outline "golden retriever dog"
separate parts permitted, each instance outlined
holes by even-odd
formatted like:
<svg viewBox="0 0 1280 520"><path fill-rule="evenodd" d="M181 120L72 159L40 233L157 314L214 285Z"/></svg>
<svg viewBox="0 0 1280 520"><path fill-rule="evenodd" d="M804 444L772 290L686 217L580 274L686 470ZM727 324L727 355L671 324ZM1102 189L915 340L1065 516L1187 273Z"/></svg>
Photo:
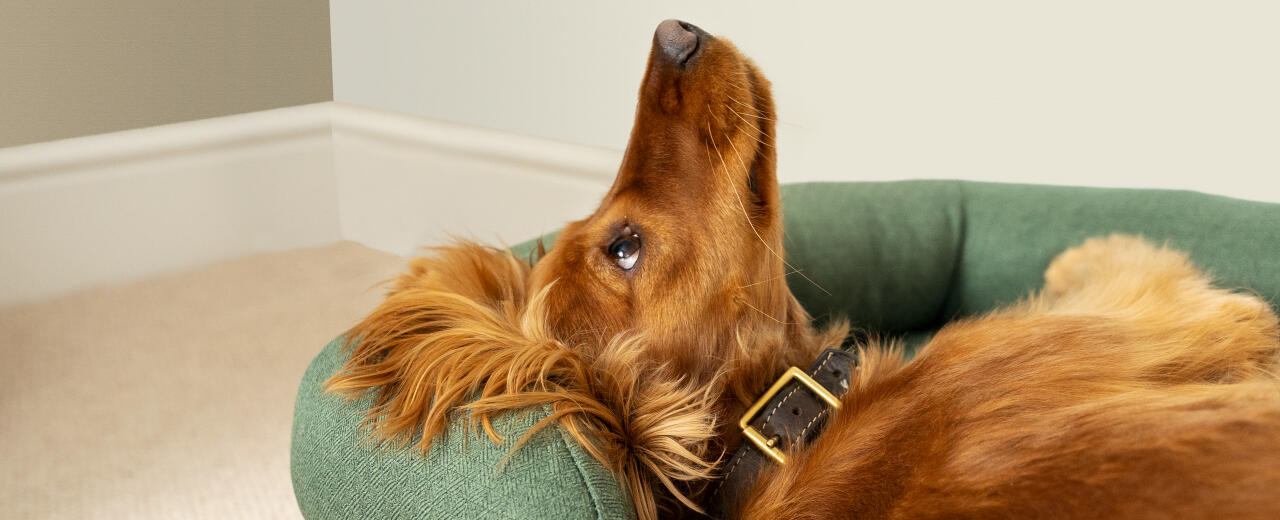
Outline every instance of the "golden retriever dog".
<svg viewBox="0 0 1280 520"><path fill-rule="evenodd" d="M786 285L779 192L775 174L775 111L767 79L732 44L686 23L668 19L657 28L640 94L632 133L614 183L594 213L566 227L550 249L524 260L505 250L461 242L412 261L378 309L348 332L349 361L327 383L328 390L351 398L373 397L366 426L382 442L426 450L451 420L465 420L501 442L490 421L498 415L543 406L550 414L539 426L562 426L625 485L641 519L699 515L743 437L735 422L786 368L807 366L823 349L839 347L849 331L841 323L818 331ZM1047 268L1044 288L1016 306L949 324L908 363L893 344L870 340L856 346L861 365L821 436L788 448L788 464L767 468L732 516L744 518L1280 518L1280 388L1275 377L1280 331L1273 309L1253 296L1220 290L1182 254L1127 235L1091 240L1062 254Z"/></svg>

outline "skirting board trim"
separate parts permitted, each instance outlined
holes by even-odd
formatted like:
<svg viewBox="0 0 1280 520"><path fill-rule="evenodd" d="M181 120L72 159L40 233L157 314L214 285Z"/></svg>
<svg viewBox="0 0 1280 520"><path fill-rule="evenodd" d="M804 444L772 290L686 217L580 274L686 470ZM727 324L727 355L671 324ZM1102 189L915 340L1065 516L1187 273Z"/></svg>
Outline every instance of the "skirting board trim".
<svg viewBox="0 0 1280 520"><path fill-rule="evenodd" d="M388 143L401 143L443 152L480 158L529 165L596 182L611 182L621 159L619 151L538 138L479 127L441 121L342 103L330 103L333 132L354 134Z"/></svg>
<svg viewBox="0 0 1280 520"><path fill-rule="evenodd" d="M445 216L425 209L373 204L378 200L394 200L403 187L387 180L407 179L438 193L450 191L454 182L468 183L461 191L489 183L519 180L522 199L532 204L547 194L575 216L609 187L622 153L349 105L326 102L0 149L0 288L0 305L36 300L84 288L127 281L262 252L313 246L345 239L405 255L407 242L424 245L470 219L453 206ZM504 219L494 218L492 206L460 235L526 237L531 229L549 229L565 222L557 214L537 215L551 223L514 222L504 233ZM382 176L383 183L362 182L368 172L343 172L340 165L386 164L387 150L397 151L403 172ZM395 240L376 235L399 225ZM335 146L343 141L343 161L335 161ZM460 167L468 178L449 176ZM429 234L417 230L434 227Z"/></svg>
<svg viewBox="0 0 1280 520"><path fill-rule="evenodd" d="M0 149L0 182L45 175L55 175L87 168L95 168L171 155L237 147L245 144L312 136L327 135L331 132L330 103L316 103L186 122L10 147Z"/></svg>

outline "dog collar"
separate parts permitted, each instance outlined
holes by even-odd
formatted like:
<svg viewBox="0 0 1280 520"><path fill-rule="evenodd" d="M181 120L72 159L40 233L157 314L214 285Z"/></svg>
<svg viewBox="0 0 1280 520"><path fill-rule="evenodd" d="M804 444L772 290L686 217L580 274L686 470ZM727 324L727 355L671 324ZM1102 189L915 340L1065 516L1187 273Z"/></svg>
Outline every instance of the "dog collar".
<svg viewBox="0 0 1280 520"><path fill-rule="evenodd" d="M728 462L725 472L709 497L710 512L714 518L733 517L767 464L785 465L789 462L784 450L798 445L811 443L820 433L832 411L840 407L840 398L848 391L851 374L857 367L857 356L842 350L830 349L823 352L806 371L791 366L742 417L739 424L745 438Z"/></svg>

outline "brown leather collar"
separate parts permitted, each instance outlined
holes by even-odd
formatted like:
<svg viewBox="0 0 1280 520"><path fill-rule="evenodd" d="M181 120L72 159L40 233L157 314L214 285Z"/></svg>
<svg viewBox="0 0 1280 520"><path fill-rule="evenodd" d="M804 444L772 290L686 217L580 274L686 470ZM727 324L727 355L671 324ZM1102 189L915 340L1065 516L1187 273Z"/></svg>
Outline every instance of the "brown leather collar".
<svg viewBox="0 0 1280 520"><path fill-rule="evenodd" d="M838 405L838 401L847 392L851 375L857 368L857 356L842 350L831 349L823 352L805 372L794 368L783 375L778 381L745 415L742 422L745 437L737 451L729 458L720 481L709 495L709 513L714 518L729 518L735 515L760 474L768 464L786 463L785 451L799 444L810 444L821 431L827 419Z"/></svg>

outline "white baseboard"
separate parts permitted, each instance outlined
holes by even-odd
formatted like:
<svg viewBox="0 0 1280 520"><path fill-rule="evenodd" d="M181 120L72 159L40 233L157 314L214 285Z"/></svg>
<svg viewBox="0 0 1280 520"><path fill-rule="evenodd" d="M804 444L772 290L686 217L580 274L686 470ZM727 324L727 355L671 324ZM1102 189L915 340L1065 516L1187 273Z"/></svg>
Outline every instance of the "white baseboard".
<svg viewBox="0 0 1280 520"><path fill-rule="evenodd" d="M437 244L454 235L497 244L517 242L587 214L610 184L621 153L333 103L322 103L121 132L0 149L0 305L40 299L95 285L115 283L255 253L319 245L345 239L403 255L420 246Z"/></svg>

